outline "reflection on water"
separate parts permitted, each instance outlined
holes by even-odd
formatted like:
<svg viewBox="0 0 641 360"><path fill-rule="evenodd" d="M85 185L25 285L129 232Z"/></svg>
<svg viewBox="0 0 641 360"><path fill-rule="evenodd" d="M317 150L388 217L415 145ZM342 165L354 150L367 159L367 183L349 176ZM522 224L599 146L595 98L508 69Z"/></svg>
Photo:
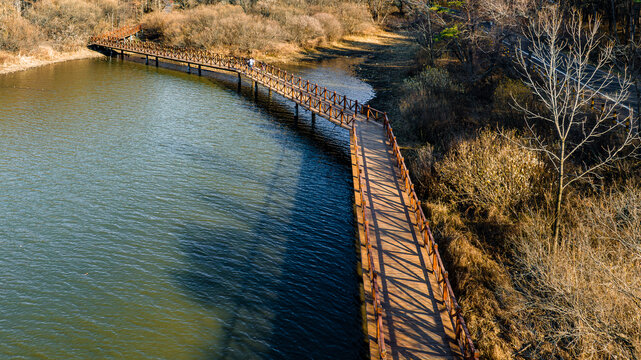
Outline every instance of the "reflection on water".
<svg viewBox="0 0 641 360"><path fill-rule="evenodd" d="M0 260L0 358L22 357L27 358L85 359L89 358L164 359L357 359L363 354L353 233L353 220L347 132L319 118L313 125L306 114L298 121L292 118L293 105L263 90L255 100L248 86L237 93L233 76L221 75L214 81L167 70L104 59L64 63L0 77L0 243L4 252ZM329 64L316 69L306 67L295 70L363 101L371 97L371 88Z"/></svg>

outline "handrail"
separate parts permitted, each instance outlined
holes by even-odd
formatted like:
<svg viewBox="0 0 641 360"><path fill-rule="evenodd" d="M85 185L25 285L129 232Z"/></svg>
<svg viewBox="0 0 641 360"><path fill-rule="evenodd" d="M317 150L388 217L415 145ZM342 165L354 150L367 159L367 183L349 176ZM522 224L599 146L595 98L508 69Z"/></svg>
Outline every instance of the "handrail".
<svg viewBox="0 0 641 360"><path fill-rule="evenodd" d="M359 104L358 100L351 99L343 95L338 94L334 91L330 92L325 88L317 84L293 75L272 65L260 62L255 65L261 68L268 73L275 76L301 91L305 91L313 95L318 98L322 97L324 101L331 101L334 106L343 106L344 117L350 110L354 117L361 113L368 120L372 119L380 121L383 121L384 112L371 108L369 105ZM89 43L96 45L104 45L105 40L111 43L115 41L121 41L130 36L142 30L142 25L138 25L128 26L99 36L91 37ZM194 53L205 53L211 56L216 54L206 51L183 48L161 46L156 44L145 42L140 42L146 44L151 44L157 48L161 47L167 50ZM229 57L227 58L247 60L246 58Z"/></svg>
<svg viewBox="0 0 641 360"><path fill-rule="evenodd" d="M423 242L422 246L427 247L429 255L431 256L431 264L432 270L436 277L437 282L440 286L440 290L450 318L455 326L455 331L456 339L465 360L478 360L480 356L474 345L463 317L459 306L448 278L448 274L438 251L438 245L435 241L427 219L424 213L410 177L409 172L404 160L388 119L387 114L385 114L383 123L400 171L402 180L408 193L412 210L417 220L417 224L423 238Z"/></svg>
<svg viewBox="0 0 641 360"><path fill-rule="evenodd" d="M352 145L355 153L355 162L358 179L361 212L363 219L364 240L366 248L366 252L368 267L368 273L370 280L376 327L377 341L380 359L386 359L387 353L383 328L383 319L382 308L380 302L377 278L377 274L374 270L374 265L369 234L369 226L367 214L367 204L364 195L363 188L365 187L363 178L361 172L359 158L359 147L354 124L350 132Z"/></svg>
<svg viewBox="0 0 641 360"><path fill-rule="evenodd" d="M135 41L125 41L126 38L140 31L142 26L137 25L119 29L103 35L90 38L89 45L95 45L152 56L195 65L212 67L241 73L305 107L333 120L350 129L350 136L356 152L356 161L366 246L376 323L377 341L381 358L385 358L387 353L383 330L382 308L380 303L377 274L373 269L373 262L367 217L367 205L364 195L364 181L361 175L358 154L358 141L355 130L355 119L361 114L366 121L371 119L382 121L410 200L410 204L423 239L422 246L426 246L431 257L431 267L438 283L450 318L455 326L456 339L465 360L477 360L480 356L473 343L453 291L436 243L409 175L408 170L393 132L386 113L359 103L335 92L330 92L325 88L296 76L274 66L260 62L250 68L247 58L220 55L209 51L163 46L154 43Z"/></svg>
<svg viewBox="0 0 641 360"><path fill-rule="evenodd" d="M95 41L97 39L104 38L123 39L134 35L142 30L142 24L138 24L136 25L126 26L103 34L98 36L94 36L90 38L90 43Z"/></svg>
<svg viewBox="0 0 641 360"><path fill-rule="evenodd" d="M293 76L286 77L286 72L270 65L263 63L256 63L252 68L248 64L248 59L231 56L223 56L207 51L185 48L169 47L147 42L131 41L125 41L119 38L101 36L90 38L90 45L95 45L157 57L190 64L213 67L241 73L253 80L261 83L271 89L313 111L332 120L347 128L355 119L357 112L350 109L364 109L368 107L357 107L357 101L351 104L349 99L343 96L337 100L337 96L328 96L328 91L313 83L306 81L304 87L302 78L295 81Z"/></svg>

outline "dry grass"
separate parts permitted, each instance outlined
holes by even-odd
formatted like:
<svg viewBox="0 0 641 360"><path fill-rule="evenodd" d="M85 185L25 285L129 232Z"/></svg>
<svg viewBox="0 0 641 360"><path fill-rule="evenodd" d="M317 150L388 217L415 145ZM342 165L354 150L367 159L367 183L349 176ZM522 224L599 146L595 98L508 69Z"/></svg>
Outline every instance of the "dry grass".
<svg viewBox="0 0 641 360"><path fill-rule="evenodd" d="M0 16L0 50L3 50L13 52L22 52L32 50L41 41L42 36L38 28L25 19L14 13L7 12Z"/></svg>
<svg viewBox="0 0 641 360"><path fill-rule="evenodd" d="M442 202L432 202L426 204L425 208L448 271L453 275L450 279L460 304L469 329L477 347L484 359L511 359L522 345L518 323L514 321L519 293L514 289L511 276L501 259L492 249L487 247L470 231L457 210Z"/></svg>
<svg viewBox="0 0 641 360"><path fill-rule="evenodd" d="M246 11L240 6L221 4L201 6L179 12L165 13L153 13L144 17L143 24L147 38L176 46L191 46L242 55L265 56L285 55L287 51L292 53L336 40L347 34L352 34L373 29L370 16L363 4L345 3L341 2L326 6L304 6L304 4L292 4L274 1L261 1L250 11Z"/></svg>
<svg viewBox="0 0 641 360"><path fill-rule="evenodd" d="M64 61L82 59L102 56L101 54L87 49L81 49L70 52L60 52L48 46L41 45L34 49L27 55L17 55L13 53L4 52L0 51L0 74L13 72Z"/></svg>
<svg viewBox="0 0 641 360"><path fill-rule="evenodd" d="M547 359L559 356L567 358L588 359L631 359L641 357L641 188L629 187L623 191L595 198L576 199L569 211L569 218L573 220L564 231L565 235L562 244L554 244L549 237L549 221L542 212L532 214L525 219L522 233L515 240L520 268L517 279L525 300L523 304L522 315L528 328L531 345L527 357L538 359Z"/></svg>
<svg viewBox="0 0 641 360"><path fill-rule="evenodd" d="M98 5L80 0L43 0L35 3L33 7L27 12L26 17L34 24L40 28L47 38L59 44L83 44L86 40L94 31L101 19L102 10Z"/></svg>

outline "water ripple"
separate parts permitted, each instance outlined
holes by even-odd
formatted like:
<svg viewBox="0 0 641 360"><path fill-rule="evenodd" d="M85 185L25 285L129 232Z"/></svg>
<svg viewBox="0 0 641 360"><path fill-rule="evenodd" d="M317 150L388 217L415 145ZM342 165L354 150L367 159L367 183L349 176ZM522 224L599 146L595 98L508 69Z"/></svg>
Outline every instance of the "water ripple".
<svg viewBox="0 0 641 360"><path fill-rule="evenodd" d="M0 163L0 236L3 251L0 266L0 358L227 359L357 359L363 354L353 233L348 134L321 119L313 125L307 115L296 122L291 103L261 91L255 102L249 88L236 93L234 78L221 75L215 80L111 60L88 60L55 65L0 77L0 145L4 151ZM371 96L371 88L330 64L316 69L296 68L299 72L328 82L364 102ZM34 95L27 89L41 89Z"/></svg>

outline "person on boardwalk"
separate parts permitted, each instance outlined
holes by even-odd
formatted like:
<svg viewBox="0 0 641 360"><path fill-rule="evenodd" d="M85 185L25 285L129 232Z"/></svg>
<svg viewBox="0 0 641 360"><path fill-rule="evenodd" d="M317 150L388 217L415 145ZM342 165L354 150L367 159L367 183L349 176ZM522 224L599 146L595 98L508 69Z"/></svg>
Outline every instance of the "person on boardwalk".
<svg viewBox="0 0 641 360"><path fill-rule="evenodd" d="M252 58L251 57L248 61L248 65L250 69L253 69L254 63L255 65L255 60Z"/></svg>

